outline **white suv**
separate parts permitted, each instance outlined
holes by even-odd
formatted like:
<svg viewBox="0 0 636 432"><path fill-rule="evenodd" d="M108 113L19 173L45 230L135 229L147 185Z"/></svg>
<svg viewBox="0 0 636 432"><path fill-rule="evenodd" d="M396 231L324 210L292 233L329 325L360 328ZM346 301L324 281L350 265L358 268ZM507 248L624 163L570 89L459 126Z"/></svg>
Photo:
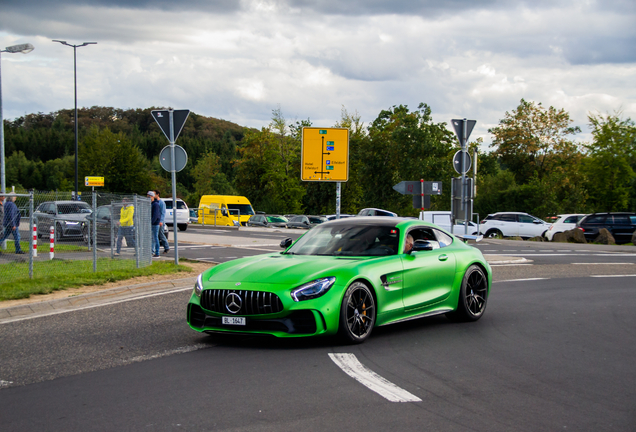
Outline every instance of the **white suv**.
<svg viewBox="0 0 636 432"><path fill-rule="evenodd" d="M177 226L180 231L186 231L187 227L190 222L190 216L188 207L186 203L181 199L177 198ZM165 223L167 227L172 227L173 223L173 198L161 198L161 200L165 202L166 206L166 210Z"/></svg>
<svg viewBox="0 0 636 432"><path fill-rule="evenodd" d="M550 224L540 219L526 213L518 212L500 212L491 214L481 221L480 226L480 233L487 237L514 237L531 238L537 236L542 236L549 229Z"/></svg>

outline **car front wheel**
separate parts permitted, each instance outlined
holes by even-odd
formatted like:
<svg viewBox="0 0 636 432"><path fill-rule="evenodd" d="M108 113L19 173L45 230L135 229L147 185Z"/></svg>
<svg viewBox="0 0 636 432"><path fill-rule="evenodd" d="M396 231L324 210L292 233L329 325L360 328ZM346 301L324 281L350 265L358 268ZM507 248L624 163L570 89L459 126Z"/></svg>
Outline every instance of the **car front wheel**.
<svg viewBox="0 0 636 432"><path fill-rule="evenodd" d="M180 231L186 231L187 229L187 224L179 224L177 225L179 230Z"/></svg>
<svg viewBox="0 0 636 432"><path fill-rule="evenodd" d="M340 314L340 326L339 331L340 335L345 342L356 344L364 342L370 335L375 323L376 317L376 306L374 297L368 286L361 282L355 282L350 285L345 294L342 302Z"/></svg>
<svg viewBox="0 0 636 432"><path fill-rule="evenodd" d="M482 317L486 307L488 292L488 280L483 270L478 265L471 265L465 273L462 283L458 301L458 305L456 311L448 314L449 318L464 321L475 321Z"/></svg>

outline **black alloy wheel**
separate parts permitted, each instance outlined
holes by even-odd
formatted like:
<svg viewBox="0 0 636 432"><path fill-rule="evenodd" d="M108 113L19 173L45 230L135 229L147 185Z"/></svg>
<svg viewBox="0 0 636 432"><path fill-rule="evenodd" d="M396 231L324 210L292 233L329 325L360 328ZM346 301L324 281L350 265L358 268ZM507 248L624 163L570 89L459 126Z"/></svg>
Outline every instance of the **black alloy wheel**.
<svg viewBox="0 0 636 432"><path fill-rule="evenodd" d="M346 342L356 344L364 342L370 335L375 323L377 313L374 296L367 285L361 282L355 282L349 286L346 292L342 303L340 317L340 326L339 331L342 337Z"/></svg>
<svg viewBox="0 0 636 432"><path fill-rule="evenodd" d="M481 318L485 310L487 304L488 290L488 280L482 268L476 265L471 265L465 273L462 283L459 297L457 310L447 315L451 318L454 318L463 321L475 321Z"/></svg>
<svg viewBox="0 0 636 432"><path fill-rule="evenodd" d="M56 242L62 240L63 236L63 230L61 224L57 223L55 229L55 240Z"/></svg>

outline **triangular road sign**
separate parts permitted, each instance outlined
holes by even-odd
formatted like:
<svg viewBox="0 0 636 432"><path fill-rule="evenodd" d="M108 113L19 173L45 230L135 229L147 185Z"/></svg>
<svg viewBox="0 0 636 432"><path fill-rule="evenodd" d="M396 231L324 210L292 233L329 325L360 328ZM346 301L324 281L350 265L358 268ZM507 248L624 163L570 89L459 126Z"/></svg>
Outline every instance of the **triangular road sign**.
<svg viewBox="0 0 636 432"><path fill-rule="evenodd" d="M463 135L463 119L452 119L451 122L461 146L464 147L464 139L467 143L470 135L476 123L476 120L467 120L467 132L465 138Z"/></svg>
<svg viewBox="0 0 636 432"><path fill-rule="evenodd" d="M170 133L170 110L153 110L151 113L153 117L160 127L167 139L171 142ZM175 141L180 133L189 114L190 110L173 110L173 123L174 125L173 129L174 135L172 143Z"/></svg>

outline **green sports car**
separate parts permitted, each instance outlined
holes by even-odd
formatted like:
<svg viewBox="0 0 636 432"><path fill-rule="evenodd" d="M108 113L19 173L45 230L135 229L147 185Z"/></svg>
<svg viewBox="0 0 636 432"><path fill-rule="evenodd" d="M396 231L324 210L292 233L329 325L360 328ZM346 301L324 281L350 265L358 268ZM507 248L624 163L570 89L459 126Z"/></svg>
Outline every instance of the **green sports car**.
<svg viewBox="0 0 636 432"><path fill-rule="evenodd" d="M368 338L374 327L432 315L444 314L455 320L476 321L484 314L492 280L491 269L480 251L433 225L419 220L384 217L357 217L327 222L315 227L292 244L291 238L282 242L283 252L241 258L212 267L199 275L187 308L187 320L191 328L200 332L266 334L281 337L293 337L338 334L348 342L359 343Z"/></svg>

